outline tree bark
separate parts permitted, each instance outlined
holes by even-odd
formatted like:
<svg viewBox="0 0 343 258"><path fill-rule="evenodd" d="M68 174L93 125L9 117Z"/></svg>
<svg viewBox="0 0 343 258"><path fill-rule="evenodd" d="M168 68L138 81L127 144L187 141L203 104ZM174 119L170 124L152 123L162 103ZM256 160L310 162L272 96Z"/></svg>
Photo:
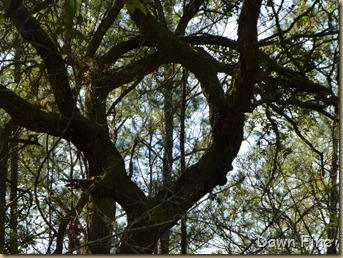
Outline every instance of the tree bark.
<svg viewBox="0 0 343 258"><path fill-rule="evenodd" d="M19 136L18 132L15 132L11 146L11 156L10 161L11 175L10 198L10 220L9 227L11 231L10 242L10 253L13 254L17 254L19 253L18 246L18 214L17 203L18 205L17 198L18 176L18 141L17 141Z"/></svg>
<svg viewBox="0 0 343 258"><path fill-rule="evenodd" d="M186 165L185 148L185 125L186 117L187 95L187 83L188 73L185 71L183 71L182 84L182 99L181 103L180 120L181 121L180 128L180 156L181 174L183 174L185 170ZM185 212L181 219L181 254L187 254L188 241L187 240L187 218L186 220L187 213Z"/></svg>
<svg viewBox="0 0 343 258"><path fill-rule="evenodd" d="M328 205L329 219L329 223L327 227L327 236L331 241L331 245L327 249L327 254L338 254L337 249L338 239L336 239L338 235L339 227L340 224L339 211L337 208L339 201L338 175L339 167L338 162L339 158L338 153L338 145L339 140L336 136L336 131L338 126L337 122L333 122L331 127L332 133L332 153L331 170L329 171L330 175L330 188L328 196Z"/></svg>
<svg viewBox="0 0 343 258"><path fill-rule="evenodd" d="M184 173L166 189L161 189L156 196L148 199L140 188L127 177L123 158L109 137L106 123L105 102L109 88L104 91L97 92L97 86L103 86L96 73L94 79L89 81L90 87L86 112L87 118L82 116L77 109L70 87L64 62L55 44L22 5L22 1L11 1L7 12L18 31L38 52L45 64L60 114L44 111L22 99L4 87L0 85L0 107L5 109L15 122L28 129L61 137L71 142L83 152L89 163L90 171L89 179L79 184L91 191L94 202L103 211L111 208L111 204L102 206L103 198L111 198L119 203L127 213L128 224L123 236L119 253L152 253L160 236L174 225L190 207L217 185L223 185L227 182L226 175L232 168L232 162L238 153L243 137L244 113L249 110L254 85L253 74L258 70L257 49L257 31L256 26L261 0L244 0L240 21L238 39L241 57L240 77L235 85L235 91L230 95L225 94L217 76L218 71L222 69L206 52L192 47L184 42L156 20L139 0L130 1L126 0L126 4L132 18L148 43L156 47L165 60L157 59L159 63L166 60L180 64L192 72L198 79L208 103L212 130L213 143L201 159L194 165L185 169ZM96 214L89 222L89 228L95 228L94 223L102 229L89 234L92 252L108 253L110 248L106 240L103 246L95 245L99 239L110 235L110 228Z"/></svg>
<svg viewBox="0 0 343 258"><path fill-rule="evenodd" d="M5 233L6 211L6 196L7 182L6 184L8 169L7 164L7 160L6 153L4 156L4 146L5 144L4 129L0 127L0 253L4 254L6 253L5 248Z"/></svg>
<svg viewBox="0 0 343 258"><path fill-rule="evenodd" d="M183 175L175 182L170 194L163 190L152 200L160 203L161 213L150 213L151 216L157 218L144 225L154 224L158 225L162 223L158 230L164 232L180 219L183 212L187 211L194 203L216 186L226 184L226 173L232 169L232 162L239 150L243 138L244 112L248 110L252 95L254 81L251 76L258 69L257 52L257 43L252 50L247 48L247 41L257 42L257 31L256 27L261 1L244 1L243 9L240 20L244 21L238 26L245 26L249 28L240 28L239 39L242 45L241 50L241 59L248 59L246 62L242 61L241 74L242 79L236 85L239 102L227 103L229 99L225 98L219 84L214 67L209 66L207 57L189 47L181 42L163 27L156 23L145 7L136 7L144 4L132 6L128 8L132 18L140 29L146 39L153 44L163 52L168 54L195 74L200 82L209 105L210 110L211 122L213 129L213 143L206 154L193 166L187 169ZM126 246L130 246L130 242L122 246L121 252L153 252L153 246L156 241L156 234L151 234L148 242L146 238L139 249L133 248L139 239L139 235L148 235L148 231L137 231L129 236L135 241L131 243L131 249ZM250 15L254 19L247 20ZM159 200L163 200L162 204Z"/></svg>
<svg viewBox="0 0 343 258"><path fill-rule="evenodd" d="M112 224L115 220L115 201L110 198L103 198L93 195L90 200L88 206L87 230L88 234L88 241L90 250L92 254L110 254L111 249L113 246L113 224Z"/></svg>
<svg viewBox="0 0 343 258"><path fill-rule="evenodd" d="M11 119L2 129L0 126L0 212L0 249L1 253L6 253L5 242L5 235L6 213L7 212L6 205L6 200L8 175L9 145L9 139L13 131L17 129L17 125ZM11 253L11 247L7 252ZM12 189L11 192L12 194Z"/></svg>
<svg viewBox="0 0 343 258"><path fill-rule="evenodd" d="M165 84L163 88L164 94L164 133L163 140L164 144L163 165L162 169L163 179L163 187L168 190L171 186L172 180L173 151L173 130L174 126L173 125L174 121L173 120L174 116L173 101L173 83L172 79L167 79L172 76L169 72L165 74ZM169 254L170 231L168 228L163 235L160 240L161 244L161 254ZM166 67L166 70L169 71L173 67Z"/></svg>

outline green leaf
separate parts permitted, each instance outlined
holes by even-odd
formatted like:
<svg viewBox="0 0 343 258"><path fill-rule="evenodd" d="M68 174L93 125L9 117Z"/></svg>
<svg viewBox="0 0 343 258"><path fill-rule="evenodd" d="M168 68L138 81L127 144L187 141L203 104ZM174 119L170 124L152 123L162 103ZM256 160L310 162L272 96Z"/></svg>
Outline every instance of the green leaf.
<svg viewBox="0 0 343 258"><path fill-rule="evenodd" d="M127 0L126 3L127 8L130 13L134 13L136 10L136 9L140 10L145 16L147 14L147 10L143 4L138 0Z"/></svg>
<svg viewBox="0 0 343 258"><path fill-rule="evenodd" d="M76 8L75 1L73 0L69 0L66 10L66 17L67 23L73 22L72 21L75 16L76 12Z"/></svg>

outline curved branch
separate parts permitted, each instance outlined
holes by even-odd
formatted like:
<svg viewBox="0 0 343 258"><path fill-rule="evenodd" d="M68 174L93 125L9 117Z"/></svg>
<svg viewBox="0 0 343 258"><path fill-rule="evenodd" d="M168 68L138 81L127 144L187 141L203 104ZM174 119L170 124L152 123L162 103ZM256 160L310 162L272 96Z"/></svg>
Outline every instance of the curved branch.
<svg viewBox="0 0 343 258"><path fill-rule="evenodd" d="M43 111L36 106L33 105L18 96L13 92L0 84L0 108L4 109L11 117L15 123L30 130L38 132L45 132L54 136L58 136L63 132L59 128L58 123L59 119L59 115L56 113L50 113Z"/></svg>
<svg viewBox="0 0 343 258"><path fill-rule="evenodd" d="M320 158L322 176L326 175L325 174L324 157L324 156L323 152L320 151L313 146L302 134L299 129L297 124L286 114L279 108L272 104L270 104L270 107L277 113L282 116L286 119L286 121L290 123L294 129L295 132L298 136L311 150L312 151L316 153Z"/></svg>
<svg viewBox="0 0 343 258"><path fill-rule="evenodd" d="M73 118L67 119L62 117L56 113L43 111L39 107L34 105L23 99L10 90L5 87L0 85L0 108L4 109L11 117L15 123L32 131L39 132L43 132L53 136L62 137L65 139L70 141L82 151L88 155L92 152L92 148L94 145L91 140L95 137L90 137L90 135L98 135L102 133L100 127L94 123L78 114L74 114Z"/></svg>
<svg viewBox="0 0 343 258"><path fill-rule="evenodd" d="M233 168L232 163L238 152L243 139L244 111L232 107L231 103L227 103L221 106L215 126L213 128L213 141L212 145L201 159L194 165L188 168L175 183L170 203L170 209L175 209L175 214L181 214L180 211L184 212L192 206L202 197L217 185L223 185L227 182L226 175ZM253 92L253 83L251 74L258 68L257 51L257 30L256 26L259 13L259 7L262 1L252 0L245 0L240 20L240 32L239 37L242 66L242 73L243 81L240 91L244 90ZM160 198L166 194L162 190L159 194ZM245 100L250 102L251 99L249 95Z"/></svg>
<svg viewBox="0 0 343 258"><path fill-rule="evenodd" d="M327 88L320 84L312 81L299 73L298 72L282 66L278 64L271 58L266 54L260 51L259 54L263 62L264 67L267 68L269 73L273 72L277 72L280 76L279 78L275 78L269 77L268 78L272 85L280 85L286 89L291 89L296 92L301 93L308 93L317 95L322 97L324 96L329 97L325 99L326 103L330 105L334 105L338 106L340 100L335 95L331 89ZM286 79L281 78L285 77Z"/></svg>
<svg viewBox="0 0 343 258"><path fill-rule="evenodd" d="M147 41L157 47L160 52L173 62L179 63L188 69L198 78L210 109L210 119L212 127L213 142L211 146L201 159L183 173L170 189L161 189L157 195L147 202L153 209L149 210L147 215L142 216L140 220L128 225L135 229L147 224L156 227L155 232L144 228L134 234L130 234L130 243L123 242L121 252L152 252L151 248L159 237L159 232L163 232L170 227L191 207L203 196L218 185L223 185L227 182L226 175L233 168L232 163L238 152L243 139L244 113L245 109L238 109L229 102L224 96L222 87L219 82L217 76L218 68L206 52L192 47L183 41L155 20L141 1L137 0L125 0L131 16ZM241 58L243 62L242 69L243 80L238 97L244 96L247 103L251 102L254 82L252 76L258 67L257 52L257 31L256 27L261 0L245 0L242 15L240 41ZM147 241L143 236L148 233L153 235ZM253 42L254 48L248 50ZM245 92L249 93L246 97Z"/></svg>
<svg viewBox="0 0 343 258"><path fill-rule="evenodd" d="M179 22L175 31L175 34L178 35L184 35L185 33L185 31L189 22L198 12L200 8L200 7L204 2L204 0L191 0L183 9L183 15L179 21Z"/></svg>
<svg viewBox="0 0 343 258"><path fill-rule="evenodd" d="M99 65L103 66L107 64L111 64L113 63L124 54L128 52L133 49L141 47L142 45L141 37L137 37L121 42L114 46L106 53L98 58L98 61Z"/></svg>
<svg viewBox="0 0 343 258"><path fill-rule="evenodd" d="M114 4L112 3L104 18L103 18L92 39L88 46L87 55L88 56L90 57L94 55L98 48L104 36L108 30L115 20L124 5L124 1L122 0L116 0Z"/></svg>
<svg viewBox="0 0 343 258"><path fill-rule="evenodd" d="M195 74L199 80L205 92L210 107L217 112L216 115L215 124L212 123L213 129L213 144L204 156L193 166L187 169L175 184L169 205L171 210L175 210L175 214L186 210L215 186L226 184L226 175L228 171L232 170L232 162L239 150L243 136L244 113L236 110L230 107L230 103L222 103L222 87L217 83L216 70L210 58L208 58L207 54L196 50L175 36L160 24L150 15L141 2L135 0L135 8L129 8L132 18L140 29L144 36L157 47L160 51L171 59L182 64ZM257 29L256 27L261 1L251 0L245 0L240 23L240 49L243 62L245 75L254 72L258 69L257 50ZM155 199L159 199L168 195L163 189ZM252 78L244 84L249 84L249 90L252 92L253 83ZM252 42L254 47L251 49Z"/></svg>
<svg viewBox="0 0 343 258"><path fill-rule="evenodd" d="M164 9L163 11L163 6L160 0L154 0L154 4L150 4L150 7L154 9L153 12L154 12L156 16L163 25L167 26L167 22L165 16Z"/></svg>
<svg viewBox="0 0 343 258"><path fill-rule="evenodd" d="M128 214L140 212L145 204L146 198L141 189L129 179L126 174L124 162L119 152L112 143L105 129L98 124L78 114L74 114L72 118L68 119L61 117L56 113L46 112L31 104L3 86L0 86L0 108L4 109L18 125L33 131L47 133L54 136L62 137L71 142L84 153L90 163L95 160L100 163L104 174L98 178L95 191L104 196L110 197L117 201L125 210Z"/></svg>
<svg viewBox="0 0 343 258"><path fill-rule="evenodd" d="M317 112L322 114L330 119L334 121L339 121L339 117L331 114L327 111L324 109L329 105L322 105L311 102L304 102L299 100L294 97L292 97L286 100L284 100L278 95L277 94L273 96L267 97L265 93L261 91L259 91L260 95L263 95L263 98L259 100L252 103L252 108L255 108L263 104L267 104L276 103L284 107L288 106L289 105L293 105L306 109L317 111Z"/></svg>
<svg viewBox="0 0 343 258"><path fill-rule="evenodd" d="M272 8L275 19L276 26L277 30L278 37L279 39L280 45L288 58L289 58L294 65L302 74L304 73L303 69L299 63L290 52L288 48L285 44L285 40L284 33L281 27L279 16L279 10L277 13L274 6L274 4L271 4Z"/></svg>
<svg viewBox="0 0 343 258"><path fill-rule="evenodd" d="M109 92L114 89L122 85L129 83L133 81L138 80L157 69L160 66L170 61L169 59L157 52L155 52L135 62L129 64L123 67L114 69L110 71L106 72L98 79L98 83L105 89Z"/></svg>
<svg viewBox="0 0 343 258"><path fill-rule="evenodd" d="M196 50L177 37L154 18L148 11L144 4L138 0L126 0L126 4L133 20L140 30L146 40L151 44L157 47L161 53L174 62L179 63L192 72L197 78L201 84L204 94L208 101L211 114L217 114L224 101L223 90L217 76L217 70L211 59L205 54Z"/></svg>
<svg viewBox="0 0 343 258"><path fill-rule="evenodd" d="M124 97L137 87L140 82L141 82L142 78L137 79L134 83L124 90L121 94L111 105L106 113L106 117L107 116L112 112L116 113L115 112L115 108L117 104L121 102Z"/></svg>
<svg viewBox="0 0 343 258"><path fill-rule="evenodd" d="M48 79L53 89L56 102L60 112L70 118L76 109L76 103L70 88L66 68L62 57L57 48L56 44L42 28L39 24L28 12L22 1L16 0L11 0L6 11L12 22L15 26L21 36L29 42L36 50L44 62L48 75Z"/></svg>
<svg viewBox="0 0 343 258"><path fill-rule="evenodd" d="M63 244L63 240L67 226L70 221L75 219L75 217L79 215L84 207L88 201L88 197L87 193L82 193L80 198L74 210L68 213L62 220L59 226L57 236L56 244L56 248L54 252L54 254L62 254Z"/></svg>

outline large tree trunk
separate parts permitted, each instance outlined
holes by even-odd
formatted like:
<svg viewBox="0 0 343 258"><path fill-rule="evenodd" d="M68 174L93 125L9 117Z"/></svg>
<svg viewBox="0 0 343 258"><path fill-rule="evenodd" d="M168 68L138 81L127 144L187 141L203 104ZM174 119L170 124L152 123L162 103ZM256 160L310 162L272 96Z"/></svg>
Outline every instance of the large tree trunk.
<svg viewBox="0 0 343 258"><path fill-rule="evenodd" d="M90 250L92 254L109 254L113 245L113 224L115 221L115 201L110 198L105 198L99 197L93 194L90 198L87 211L88 213L87 218L87 222L88 242Z"/></svg>
<svg viewBox="0 0 343 258"><path fill-rule="evenodd" d="M238 152L243 136L243 128L244 114L230 116L236 120L229 120L222 117L222 124L217 132L213 145L210 149L198 163L192 167L186 170L184 174L175 182L173 188L161 191L155 198L148 201L148 205L144 214L134 214L129 218L129 224L119 253L152 253L154 249L159 236L175 224L194 203L210 191L214 187L218 185L224 185L226 182L226 173L232 169L232 163ZM195 186L197 191L193 191Z"/></svg>
<svg viewBox="0 0 343 258"><path fill-rule="evenodd" d="M115 221L116 201L112 198L104 197L99 195L95 192L90 192L89 202L87 208L87 240L89 248L91 254L110 254L113 241L112 233L113 235L113 224ZM95 83L90 82L89 88L87 90L85 104L85 113L88 118L103 126L106 136L109 137L106 117L106 100L107 94L102 91L99 91L100 87ZM100 176L104 173L102 164L94 154L93 158L90 162L89 178L93 177ZM92 75L97 77L97 74Z"/></svg>
<svg viewBox="0 0 343 258"><path fill-rule="evenodd" d="M184 173L166 189L162 188L155 196L148 199L143 192L127 175L123 158L109 136L106 117L106 98L113 82L102 85L99 76L100 72L91 63L86 78L91 78L87 87L85 108L86 117L82 116L76 104L69 82L68 75L63 58L56 44L29 13L20 1L10 1L7 13L20 34L33 46L44 61L49 81L53 90L59 113L48 113L32 105L4 87L0 86L0 106L5 109L18 124L31 130L62 137L71 142L83 152L89 163L90 171L87 182L82 182L83 188L91 191L92 198L91 211L88 222L88 241L92 253L109 253L110 245L107 239L111 234L111 228L103 215L111 217L114 207L104 198L111 198L119 203L126 212L128 224L123 236L119 253L152 253L159 238L169 229L201 198L218 185L223 185L227 182L226 175L232 168L232 163L238 152L243 139L244 113L249 110L254 86L253 74L258 70L257 49L257 31L256 26L261 0L244 0L239 24L238 34L239 49L241 56L241 72L236 80L233 92L226 95L217 76L219 71L218 64L206 53L187 44L156 20L140 0L130 1L126 0L126 5L132 18L147 42L157 48L164 58L170 62L180 63L194 74L200 83L204 95L208 103L210 120L212 128L212 144L202 158L192 166L185 169ZM148 71L155 66L151 65L143 71ZM127 83L137 78L137 73ZM120 84L124 84L124 78Z"/></svg>

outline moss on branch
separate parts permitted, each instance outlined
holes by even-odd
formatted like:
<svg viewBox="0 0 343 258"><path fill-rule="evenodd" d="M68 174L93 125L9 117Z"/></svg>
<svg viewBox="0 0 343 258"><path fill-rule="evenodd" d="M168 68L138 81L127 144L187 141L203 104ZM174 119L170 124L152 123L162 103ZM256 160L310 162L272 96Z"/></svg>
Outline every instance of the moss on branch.
<svg viewBox="0 0 343 258"><path fill-rule="evenodd" d="M147 15L147 10L143 4L138 0L127 0L126 2L126 6L129 12L132 14L137 10L141 11L144 15Z"/></svg>

